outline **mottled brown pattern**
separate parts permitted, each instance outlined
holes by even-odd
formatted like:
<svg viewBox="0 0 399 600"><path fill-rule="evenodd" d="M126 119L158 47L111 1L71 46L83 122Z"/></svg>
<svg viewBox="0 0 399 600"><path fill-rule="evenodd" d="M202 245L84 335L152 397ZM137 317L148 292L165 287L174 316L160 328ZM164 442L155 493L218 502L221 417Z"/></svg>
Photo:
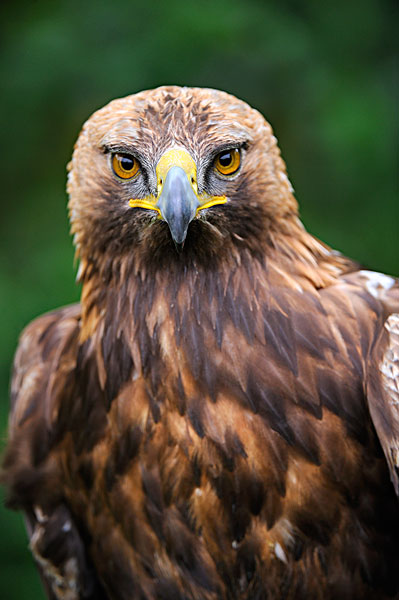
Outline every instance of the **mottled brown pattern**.
<svg viewBox="0 0 399 600"><path fill-rule="evenodd" d="M313 600L393 598L398 594L399 535L398 484L398 358L397 317L388 316L399 309L399 286L390 278L364 271L308 234L298 220L297 207L272 130L260 114L232 96L212 90L167 87L116 100L92 116L82 130L70 165L69 185L71 225L80 261L81 303L38 318L25 330L15 359L9 441L3 472L11 507L25 510L31 545L50 598L197 600ZM153 217L151 211L129 208L128 199L156 193L155 165L163 153L174 146L187 148L197 164L198 187L211 195L227 195L228 202L200 212L190 225L183 250L177 253L166 223ZM113 150L132 153L141 161L141 173L134 182L119 181L110 170L109 157ZM240 146L243 165L234 177L217 177L212 165L218 150Z"/></svg>

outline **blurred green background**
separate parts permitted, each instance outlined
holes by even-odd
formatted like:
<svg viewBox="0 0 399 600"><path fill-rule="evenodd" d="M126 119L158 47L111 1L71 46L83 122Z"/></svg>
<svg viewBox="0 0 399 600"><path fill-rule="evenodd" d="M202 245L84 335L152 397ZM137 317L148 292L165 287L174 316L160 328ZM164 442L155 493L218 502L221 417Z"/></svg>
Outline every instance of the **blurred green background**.
<svg viewBox="0 0 399 600"><path fill-rule="evenodd" d="M260 2L255 0L183 1L115 0L111 2L23 0L1 3L0 62L1 175L0 290L1 335L0 358L0 429L4 443L8 405L8 384L10 367L19 332L32 318L50 309L78 300L79 291L74 283L73 252L66 215L65 168L81 125L92 112L113 98L167 83L214 87L234 93L264 113L273 126L283 152L307 228L328 243L373 269L398 274L398 191L395 176L398 137L394 118L395 98L396 16L394 2L381 0L291 1ZM44 597L31 560L21 517L0 507L0 598L6 600L39 599Z"/></svg>

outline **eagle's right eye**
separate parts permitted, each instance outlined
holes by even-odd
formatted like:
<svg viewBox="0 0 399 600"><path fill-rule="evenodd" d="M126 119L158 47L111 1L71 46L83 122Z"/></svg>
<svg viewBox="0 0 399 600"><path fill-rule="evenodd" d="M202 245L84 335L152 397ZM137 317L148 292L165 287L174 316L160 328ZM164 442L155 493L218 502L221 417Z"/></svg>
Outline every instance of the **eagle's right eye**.
<svg viewBox="0 0 399 600"><path fill-rule="evenodd" d="M125 179L131 178L139 171L140 165L138 161L135 157L128 154L117 153L112 156L112 167L115 174L119 177Z"/></svg>

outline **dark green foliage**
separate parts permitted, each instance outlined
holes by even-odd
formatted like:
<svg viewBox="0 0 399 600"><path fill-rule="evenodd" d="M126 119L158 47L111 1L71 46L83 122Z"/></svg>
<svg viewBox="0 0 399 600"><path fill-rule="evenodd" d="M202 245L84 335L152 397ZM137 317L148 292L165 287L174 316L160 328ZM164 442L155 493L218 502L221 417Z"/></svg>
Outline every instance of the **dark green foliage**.
<svg viewBox="0 0 399 600"><path fill-rule="evenodd" d="M308 229L326 242L371 268L395 274L399 271L398 232L398 192L394 174L398 135L394 125L394 29L395 25L394 2L377 0L322 2L231 0L189 2L180 0L156 1L120 0L113 2L46 1L21 2L4 2L1 9L0 104L1 138L0 309L2 326L0 352L0 431L4 439L6 424L9 369L20 329L35 316L79 298L72 268L73 254L66 216L65 167L82 123L94 110L114 98L165 83L214 87L233 93L259 109L273 125ZM0 509L0 597L11 600L44 598L34 570L20 516Z"/></svg>

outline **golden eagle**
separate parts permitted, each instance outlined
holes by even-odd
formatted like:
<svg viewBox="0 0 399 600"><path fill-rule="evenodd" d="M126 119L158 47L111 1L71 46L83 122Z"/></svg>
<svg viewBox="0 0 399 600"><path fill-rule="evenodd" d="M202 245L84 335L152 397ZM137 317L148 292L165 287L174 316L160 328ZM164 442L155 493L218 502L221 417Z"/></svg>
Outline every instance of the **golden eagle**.
<svg viewBox="0 0 399 600"><path fill-rule="evenodd" d="M399 592L399 510L398 506L399 422L399 307L399 286L392 277L366 271L306 232L298 217L297 206L272 129L257 111L223 91L170 86L143 92L113 101L93 115L82 128L70 165L68 183L70 219L80 265L81 302L37 318L23 333L15 359L9 439L2 477L8 489L8 505L24 511L32 551L49 597L58 600L318 600L392 598Z"/></svg>

